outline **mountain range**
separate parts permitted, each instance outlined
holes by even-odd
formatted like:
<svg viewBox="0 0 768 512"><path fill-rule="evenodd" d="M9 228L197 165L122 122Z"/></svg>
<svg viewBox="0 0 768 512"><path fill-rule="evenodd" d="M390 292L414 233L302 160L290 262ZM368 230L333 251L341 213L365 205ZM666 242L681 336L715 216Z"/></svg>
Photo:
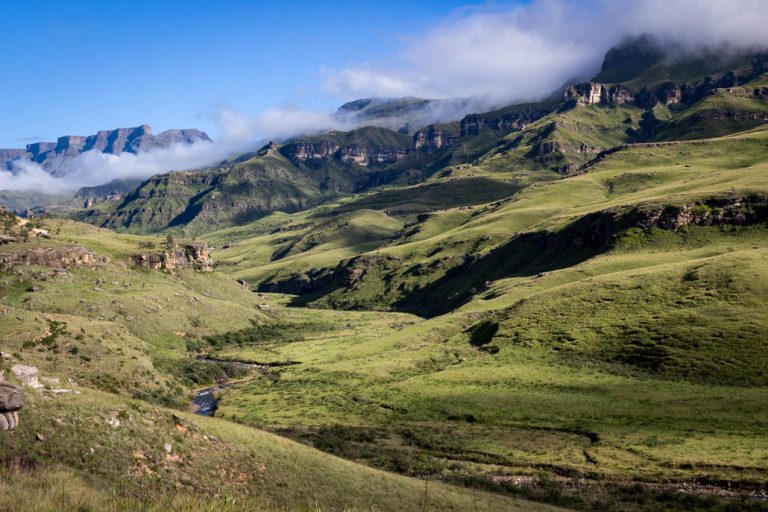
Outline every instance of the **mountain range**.
<svg viewBox="0 0 768 512"><path fill-rule="evenodd" d="M27 144L25 148L0 149L0 169L12 170L15 163L21 160L27 160L38 164L46 171L55 176L65 175L73 170L71 165L72 159L88 151L95 151L115 155L125 152L136 154L159 148L166 148L179 143L190 144L200 141L211 141L207 134L197 129L170 129L154 135L149 124L133 128L120 128L112 130L101 130L91 136L63 136L58 138L56 142L38 142Z"/></svg>
<svg viewBox="0 0 768 512"><path fill-rule="evenodd" d="M194 233L238 224L278 211L293 212L314 206L342 194L359 193L385 186L409 186L433 180L457 167L502 154L520 170L531 171L530 180L547 180L572 174L604 152L626 144L682 140L727 134L756 126L768 120L768 96L758 80L764 71L766 55L757 51L739 54L667 56L662 48L642 38L608 51L600 72L592 81L567 85L558 94L540 102L509 105L493 111L466 115L450 122L428 124L415 129L387 129L393 118L404 125L444 103L412 98L393 100L361 100L343 105L338 111L370 125L349 131L333 131L272 143L256 152L242 154L203 171L177 172L156 176L116 202L79 214L79 218L106 227L144 232L183 227ZM516 188L512 183L495 188L500 198ZM468 103L460 100L451 104L459 109ZM586 106L602 107L587 114Z"/></svg>

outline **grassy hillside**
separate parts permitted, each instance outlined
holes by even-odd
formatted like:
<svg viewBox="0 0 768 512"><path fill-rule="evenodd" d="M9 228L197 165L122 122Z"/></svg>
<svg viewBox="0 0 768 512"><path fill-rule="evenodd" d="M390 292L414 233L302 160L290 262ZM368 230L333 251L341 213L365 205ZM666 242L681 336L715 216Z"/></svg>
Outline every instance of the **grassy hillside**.
<svg viewBox="0 0 768 512"><path fill-rule="evenodd" d="M236 336L208 337L203 343L221 357L245 360L301 363L274 371L271 379L248 382L225 392L220 416L271 429L342 456L394 471L538 497L556 488L548 499L589 511L604 499L617 510L708 509L724 506L712 497L684 504L664 492L685 487L704 494L728 481L734 495L761 491L766 474L762 431L767 381L765 353L768 326L761 311L768 291L765 146L768 134L765 128L711 140L635 145L597 159L573 177L533 184L502 200L463 208L449 207L408 219L400 231L364 253L325 233L326 245L291 244L290 263L248 257L272 236L290 236L293 224L302 233L321 233L319 220L334 209L262 220L263 238L248 239L256 225L216 234L215 239L245 237L219 254L235 263L224 271L257 280L273 276L276 267L301 270L305 294L298 298L275 298L319 307L404 310L436 317L428 321L404 314L297 309L296 314L311 326L298 338L245 330ZM513 153L501 151L456 174L462 177L473 171L496 177ZM627 482L640 482L654 496L641 505ZM576 479L588 490L575 494L567 490ZM726 220L688 222L690 218ZM343 261L343 253L358 253Z"/></svg>
<svg viewBox="0 0 768 512"><path fill-rule="evenodd" d="M768 99L754 96L751 85L743 88L721 89L706 97L693 106L674 116L660 127L654 136L654 140L688 140L715 137L746 130L765 124L768 119Z"/></svg>
<svg viewBox="0 0 768 512"><path fill-rule="evenodd" d="M367 468L323 453L265 432L219 420L172 411L102 393L83 389L80 395L48 397L33 394L23 416L23 427L13 436L4 435L0 440L4 454L26 467L38 467L30 473L18 475L6 471L0 484L4 490L2 502L6 510L21 510L19 503L26 503L24 510L154 510L397 510L404 508L427 510L466 510L476 506L486 510L556 510L550 507L452 487L433 482L429 484Z"/></svg>
<svg viewBox="0 0 768 512"><path fill-rule="evenodd" d="M291 322L295 315L248 291L223 273L167 272L135 268L130 262L131 255L163 249L164 239L121 234L70 221L44 220L52 239L34 238L1 246L0 260L38 250L51 255L50 263L29 266L15 265L0 273L0 336L2 353L0 372L15 382L10 367L15 364L33 365L39 370L40 390L27 387L27 404L22 410L18 431L0 436L3 466L0 482L4 510L399 510L403 507L422 510L465 510L476 506L493 510L551 510L555 509L494 495L393 475L348 462L259 430L185 412L191 390L223 378L258 379L261 374L193 360L202 339L236 329ZM90 264L57 266L77 246L93 252L97 260ZM173 411L154 404L178 408Z"/></svg>

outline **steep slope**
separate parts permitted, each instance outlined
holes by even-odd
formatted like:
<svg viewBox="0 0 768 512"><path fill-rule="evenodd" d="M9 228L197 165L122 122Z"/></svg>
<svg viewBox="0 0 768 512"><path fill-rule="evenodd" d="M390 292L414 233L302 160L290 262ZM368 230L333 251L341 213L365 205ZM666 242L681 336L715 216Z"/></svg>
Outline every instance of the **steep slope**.
<svg viewBox="0 0 768 512"><path fill-rule="evenodd" d="M382 128L366 127L348 132L332 132L290 140L282 145L272 144L255 153L246 154L213 168L201 171L177 172L153 177L118 203L114 202L77 214L77 218L100 226L142 232L149 232L172 228L193 234L244 223L275 211L290 212L299 211L344 194L360 192L385 185L400 187L418 183L446 166L475 159L493 147L502 135L515 128L502 126L498 128L484 128L482 134L463 137L460 144L443 145L435 141L443 135L433 131L422 137L420 132L413 137ZM506 187L495 192L486 190L486 197L501 197L511 189ZM439 197L443 188L439 187L428 193ZM408 196L407 191L393 192L402 197ZM453 201L463 205L460 199Z"/></svg>
<svg viewBox="0 0 768 512"><path fill-rule="evenodd" d="M657 128L653 136L653 140L683 140L698 139L738 132L768 123L768 94L762 95L748 84L744 87L723 89L716 89L691 107L675 115Z"/></svg>
<svg viewBox="0 0 768 512"><path fill-rule="evenodd" d="M88 210L78 216L83 220L105 227L116 228L127 228L136 232L150 232L183 225L190 234L213 227L244 223L276 210L291 211L303 209L316 204L322 200L325 193L317 179L302 172L273 150L257 155L247 155L244 160L225 164L221 167L203 171L175 172L153 177L129 194L118 204L99 209Z"/></svg>
<svg viewBox="0 0 768 512"><path fill-rule="evenodd" d="M577 221L576 210L587 222L589 214L615 206L654 200L656 194L664 196L684 183L689 200L709 199L707 194L746 194L762 190L762 149L767 131L762 130L743 135L701 142L627 146L625 150L602 157L585 169L586 174L527 188L506 200L468 212L459 227L439 232L432 239L419 236L421 230L429 230L429 224L447 214L422 217L413 224L402 239L394 239L388 248L344 262L338 267L316 275L313 284L304 290L328 294L323 301L334 306L367 308L386 305L424 312L435 307L450 307L452 303L448 298L481 288L489 276L481 275L469 283L469 266L504 238L503 233L527 231L536 226L536 231L543 233L547 225L558 222L563 226L569 221ZM593 169L604 169L611 165L624 171L610 173L598 184ZM261 285L266 290L281 290L279 281L273 278ZM496 160L504 161L504 154L490 159L486 165L493 166ZM503 272L504 265L489 262L487 266ZM737 180L730 174L730 169L743 169ZM686 201L678 192L674 197L673 205ZM292 277L285 282L291 292L295 292ZM450 283L451 268L456 278L449 290L445 287ZM506 254L503 258L514 265L516 261ZM539 250L533 237L530 250ZM361 274L350 282L349 275ZM434 297L442 297L440 302L434 301ZM431 281L439 285L434 290ZM567 217L557 220L564 213Z"/></svg>

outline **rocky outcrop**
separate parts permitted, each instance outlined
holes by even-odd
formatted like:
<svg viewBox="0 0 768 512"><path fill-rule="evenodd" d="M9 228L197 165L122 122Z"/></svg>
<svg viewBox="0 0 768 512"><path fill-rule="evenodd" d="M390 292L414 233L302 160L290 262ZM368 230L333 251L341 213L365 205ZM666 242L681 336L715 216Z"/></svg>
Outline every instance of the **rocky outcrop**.
<svg viewBox="0 0 768 512"><path fill-rule="evenodd" d="M342 147L338 152L338 158L345 163L354 163L362 166L375 165L386 165L397 161L408 153L408 149L403 147L380 147L357 144Z"/></svg>
<svg viewBox="0 0 768 512"><path fill-rule="evenodd" d="M554 153L565 153L588 154L598 154L604 149L599 146L591 146L583 143L579 144L565 144L555 141L544 141L538 147L539 154L544 155Z"/></svg>
<svg viewBox="0 0 768 512"><path fill-rule="evenodd" d="M563 93L563 102L567 104L580 106L595 105L600 105L615 106L634 102L634 96L631 90L624 86L620 85L609 87L599 83L587 82L568 86Z"/></svg>
<svg viewBox="0 0 768 512"><path fill-rule="evenodd" d="M418 131L414 134L413 141L413 149L424 151L430 153L435 152L444 147L452 145L458 140L458 134L445 129L441 129L434 126L429 127Z"/></svg>
<svg viewBox="0 0 768 512"><path fill-rule="evenodd" d="M182 244L175 244L162 252L150 253L145 253L133 256L132 261L138 267L157 270L164 270L172 272L179 269L189 268L201 272L210 272L214 270L214 266L207 243L203 242L189 242Z"/></svg>
<svg viewBox="0 0 768 512"><path fill-rule="evenodd" d="M195 129L172 129L153 136L150 125L143 125L133 128L121 128L114 130L103 130L89 136L67 136L59 137L56 142L38 142L27 145L25 149L0 149L0 169L10 170L16 161L26 159L41 165L45 170L53 174L64 174L67 170L67 163L70 159L88 151L97 151L110 154L119 154L124 152L137 153L156 148L163 148L179 143L192 143L200 141L211 141L207 134Z"/></svg>
<svg viewBox="0 0 768 512"><path fill-rule="evenodd" d="M667 105L675 105L683 102L684 97L687 102L691 101L696 94L688 86L682 85L672 82L658 86L643 88L637 96L637 105L643 108L652 109L658 102Z"/></svg>
<svg viewBox="0 0 768 512"><path fill-rule="evenodd" d="M730 72L720 76L707 76L700 83L694 84L670 82L643 88L636 96L636 103L640 108L650 109L658 103L669 105L692 105L714 91L721 89L729 89L742 86L749 81L752 77L743 77Z"/></svg>
<svg viewBox="0 0 768 512"><path fill-rule="evenodd" d="M107 257L98 255L89 249L79 246L73 246L64 248L37 248L17 251L10 253L0 253L0 270L6 271L19 266L29 266L34 265L45 266L55 268L67 268L73 266L93 266L107 262Z"/></svg>
<svg viewBox="0 0 768 512"><path fill-rule="evenodd" d="M295 163L300 162L305 162L309 160L319 160L332 159L341 146L330 141L322 141L310 143L298 141L298 142L288 143L281 148L281 152L290 160Z"/></svg>
<svg viewBox="0 0 768 512"><path fill-rule="evenodd" d="M563 101L566 103L573 103L577 105L589 105L600 104L602 100L603 87L602 84L596 83L582 83L568 86L563 93Z"/></svg>
<svg viewBox="0 0 768 512"><path fill-rule="evenodd" d="M756 224L768 220L768 196L759 196L725 198L714 198L680 206L660 206L638 211L635 223L638 227L648 230L652 228L675 231L691 225L702 226L718 226L727 225L740 226Z"/></svg>
<svg viewBox="0 0 768 512"><path fill-rule="evenodd" d="M496 130L523 130L528 124L532 123L545 116L549 112L545 110L531 108L518 110L512 112L502 113L472 114L464 117L460 122L460 137L475 135L479 134L482 128L487 127Z"/></svg>

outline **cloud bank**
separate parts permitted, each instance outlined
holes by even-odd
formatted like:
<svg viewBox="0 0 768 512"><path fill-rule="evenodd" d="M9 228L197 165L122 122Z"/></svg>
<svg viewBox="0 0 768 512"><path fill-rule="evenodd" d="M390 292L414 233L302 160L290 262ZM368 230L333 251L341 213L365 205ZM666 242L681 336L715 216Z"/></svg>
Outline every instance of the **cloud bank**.
<svg viewBox="0 0 768 512"><path fill-rule="evenodd" d="M527 5L481 7L473 10L464 9L443 23L406 40L396 59L388 62L354 64L342 69L323 69L323 86L329 92L342 98L415 96L433 98L470 97L486 99L492 103L540 98L571 79L588 77L598 70L606 50L628 37L651 33L663 43L690 50L709 46L743 48L768 47L768 9L764 0L535 0Z"/></svg>

